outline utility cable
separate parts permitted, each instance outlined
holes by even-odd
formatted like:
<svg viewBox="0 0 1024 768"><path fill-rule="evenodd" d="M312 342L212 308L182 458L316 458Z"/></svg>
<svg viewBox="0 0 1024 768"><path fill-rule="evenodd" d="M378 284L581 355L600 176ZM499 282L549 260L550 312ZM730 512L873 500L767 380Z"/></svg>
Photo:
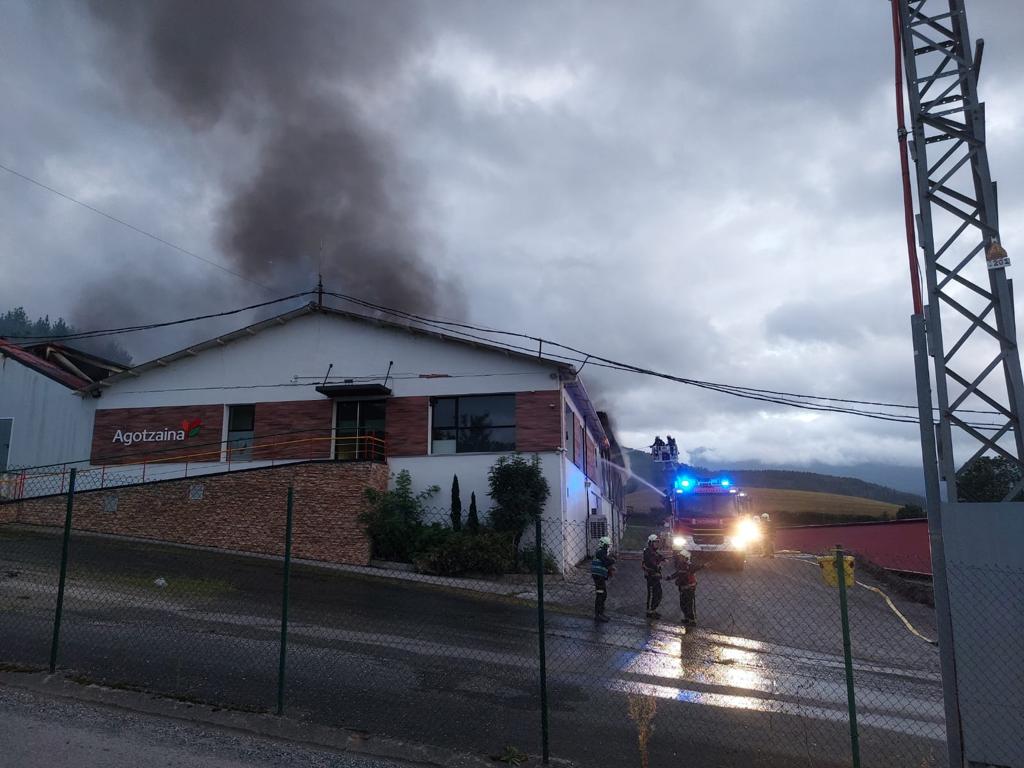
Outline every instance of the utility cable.
<svg viewBox="0 0 1024 768"><path fill-rule="evenodd" d="M29 340L37 342L89 339L168 327L204 320L225 317L287 301L314 293L313 291L305 291L299 293L231 310L158 323L154 323L110 329L90 331L85 331L62 335L11 335L3 338L15 340Z"/></svg>
<svg viewBox="0 0 1024 768"><path fill-rule="evenodd" d="M72 196L8 166L0 164L0 169L12 175L49 192L161 244L255 285L272 294L273 289L266 285L226 266L167 240L157 235Z"/></svg>
<svg viewBox="0 0 1024 768"><path fill-rule="evenodd" d="M541 345L565 350L580 356L574 357L548 351L545 357L665 378L688 385L710 389L735 396L756 395L753 399L766 399L771 402L818 410L828 410L878 417L882 415L856 409L833 408L811 404L801 405L792 399L900 409L916 409L917 405L804 394L726 384L670 375L646 368L602 357L546 338L465 323L437 320L413 313L405 312L347 295L333 292L324 292L329 295L358 305L365 308L386 313L467 338L501 346L502 342L452 329L464 329L513 337L536 342L539 350ZM894 414L885 414L884 419L916 424L917 419L910 416L898 417ZM533 355L539 354L537 350L513 344L503 344L506 348ZM961 409L957 412L990 415L997 415L997 411Z"/></svg>

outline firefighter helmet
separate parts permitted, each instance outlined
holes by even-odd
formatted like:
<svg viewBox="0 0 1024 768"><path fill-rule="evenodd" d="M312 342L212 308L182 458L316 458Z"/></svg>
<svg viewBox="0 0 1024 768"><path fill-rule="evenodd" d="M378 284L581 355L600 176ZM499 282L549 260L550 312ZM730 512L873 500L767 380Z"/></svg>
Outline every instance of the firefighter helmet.
<svg viewBox="0 0 1024 768"><path fill-rule="evenodd" d="M610 548L612 542L610 537L604 536L599 539L599 544L602 546L609 546Z"/></svg>

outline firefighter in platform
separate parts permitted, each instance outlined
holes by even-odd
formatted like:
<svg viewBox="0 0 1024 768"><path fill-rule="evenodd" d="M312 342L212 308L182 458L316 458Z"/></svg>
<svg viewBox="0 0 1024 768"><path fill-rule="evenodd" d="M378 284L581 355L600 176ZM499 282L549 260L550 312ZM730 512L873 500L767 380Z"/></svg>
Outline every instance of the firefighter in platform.
<svg viewBox="0 0 1024 768"><path fill-rule="evenodd" d="M607 583L614 573L615 558L610 554L611 539L606 536L599 539L599 544L591 563L591 573L595 587L595 620L599 622L606 622L610 620L605 613L605 606L607 598Z"/></svg>
<svg viewBox="0 0 1024 768"><path fill-rule="evenodd" d="M651 534L648 538L648 542L643 552L642 561L642 566L646 582L646 617L651 618L661 618L657 610L662 598L662 564L666 558L658 551L659 535Z"/></svg>
<svg viewBox="0 0 1024 768"><path fill-rule="evenodd" d="M688 552L681 550L673 554L673 561L674 573L666 577L666 581L674 581L679 591L679 597L682 622L691 626L696 624L695 598L697 583L696 572L702 569L704 565L698 565L692 562Z"/></svg>

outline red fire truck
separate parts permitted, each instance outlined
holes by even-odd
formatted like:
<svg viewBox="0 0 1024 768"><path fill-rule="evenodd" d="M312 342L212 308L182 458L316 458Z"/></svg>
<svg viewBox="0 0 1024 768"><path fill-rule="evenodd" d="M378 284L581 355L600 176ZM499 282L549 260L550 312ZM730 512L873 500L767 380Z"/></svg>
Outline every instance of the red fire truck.
<svg viewBox="0 0 1024 768"><path fill-rule="evenodd" d="M668 536L673 550L687 550L695 562L718 562L729 568L740 570L744 567L747 549L760 540L762 534L758 523L750 514L749 497L727 477L719 476L702 479L680 473L668 489L666 501L671 513Z"/></svg>

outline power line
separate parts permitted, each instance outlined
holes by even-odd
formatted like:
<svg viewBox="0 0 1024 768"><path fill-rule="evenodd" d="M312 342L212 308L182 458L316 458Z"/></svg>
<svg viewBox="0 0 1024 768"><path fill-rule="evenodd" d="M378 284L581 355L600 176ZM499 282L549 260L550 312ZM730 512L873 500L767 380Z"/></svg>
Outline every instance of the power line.
<svg viewBox="0 0 1024 768"><path fill-rule="evenodd" d="M168 327L204 320L224 317L280 303L311 294L312 290L299 293L231 310L192 317L171 321L118 328L81 332L63 335L12 335L5 338L20 340L30 340L38 342L89 339Z"/></svg>
<svg viewBox="0 0 1024 768"><path fill-rule="evenodd" d="M830 407L801 402L795 400L917 410L915 405L804 394L726 384L676 376L599 356L549 339L518 332L500 330L471 324L434 319L392 308L340 293L326 292L330 296L348 301L362 307L404 318L435 329L520 352L539 355L542 345L568 351L580 356L575 357L549 352L544 353L547 357L579 363L589 360L591 365L653 376L741 397L749 395L754 399L816 410L825 410L877 417L908 423L917 423L917 418L875 413L858 409ZM517 345L505 343L453 329L466 329L518 338L536 342L537 350ZM997 411L961 409L957 412L990 415L997 415Z"/></svg>
<svg viewBox="0 0 1024 768"><path fill-rule="evenodd" d="M268 292L274 292L270 287L241 273L231 269L215 261L176 244L72 196L8 166L0 164L0 169L12 175L77 205L159 243L255 285Z"/></svg>

